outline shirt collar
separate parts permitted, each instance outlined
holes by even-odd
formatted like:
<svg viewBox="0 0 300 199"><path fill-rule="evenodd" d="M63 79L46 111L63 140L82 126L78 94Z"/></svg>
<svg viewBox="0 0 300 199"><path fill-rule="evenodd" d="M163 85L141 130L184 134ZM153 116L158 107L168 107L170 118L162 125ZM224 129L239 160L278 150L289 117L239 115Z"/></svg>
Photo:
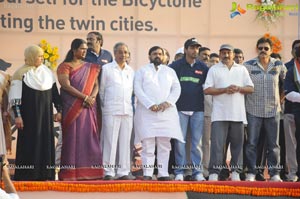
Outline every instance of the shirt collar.
<svg viewBox="0 0 300 199"><path fill-rule="evenodd" d="M113 65L113 67L117 69L121 69L118 64L114 59L112 63ZM125 66L123 70L127 70L129 67L130 66L126 63L125 62Z"/></svg>
<svg viewBox="0 0 300 199"><path fill-rule="evenodd" d="M101 56L102 52L102 49L100 49L100 53L98 54L91 49L88 49L89 51L97 57Z"/></svg>
<svg viewBox="0 0 300 199"><path fill-rule="evenodd" d="M231 68L234 67L238 67L240 65L238 64L234 62L233 61L233 66L232 64ZM221 62L217 63L224 67L228 68L229 67L220 61Z"/></svg>
<svg viewBox="0 0 300 199"><path fill-rule="evenodd" d="M275 63L277 60L271 57L270 56L270 61L268 67L276 65L275 64ZM254 64L260 66L262 66L259 61L259 59L257 56L254 60Z"/></svg>
<svg viewBox="0 0 300 199"><path fill-rule="evenodd" d="M149 65L152 69L156 71L155 69L155 67L153 63L150 63ZM164 64L159 64L161 65L157 66L158 70L157 71L160 70L163 65Z"/></svg>

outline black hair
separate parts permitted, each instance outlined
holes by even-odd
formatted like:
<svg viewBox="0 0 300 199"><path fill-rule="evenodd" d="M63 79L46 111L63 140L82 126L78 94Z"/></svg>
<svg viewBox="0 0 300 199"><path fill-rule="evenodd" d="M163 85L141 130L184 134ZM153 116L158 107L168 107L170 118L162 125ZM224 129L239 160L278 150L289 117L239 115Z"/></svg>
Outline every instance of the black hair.
<svg viewBox="0 0 300 199"><path fill-rule="evenodd" d="M200 53L200 52L208 50L210 51L211 50L207 47L200 47L199 50L199 55Z"/></svg>
<svg viewBox="0 0 300 199"><path fill-rule="evenodd" d="M149 55L151 55L152 52L158 50L156 49L161 49L164 56L164 52L163 48L162 48L159 46L154 46L150 48L148 54Z"/></svg>
<svg viewBox="0 0 300 199"><path fill-rule="evenodd" d="M281 61L282 58L280 54L278 53L271 53L270 57L271 55L271 57L277 59L278 57Z"/></svg>
<svg viewBox="0 0 300 199"><path fill-rule="evenodd" d="M294 40L292 44L292 48L296 47L294 46L300 43L300 40Z"/></svg>
<svg viewBox="0 0 300 199"><path fill-rule="evenodd" d="M102 40L103 42L103 37L101 33L96 31L92 31L87 34L92 34L96 35L97 39L98 40Z"/></svg>
<svg viewBox="0 0 300 199"><path fill-rule="evenodd" d="M273 45L272 41L268 38L263 37L261 38L257 41L256 47L258 47L259 44L264 43L269 43L269 44L272 49Z"/></svg>
<svg viewBox="0 0 300 199"><path fill-rule="evenodd" d="M241 49L237 48L236 48L232 51L236 54L243 54L243 51Z"/></svg>
<svg viewBox="0 0 300 199"><path fill-rule="evenodd" d="M71 44L71 48L68 52L66 56L66 57L63 62L70 62L72 61L74 57L73 50L79 49L79 48L82 44L86 44L86 41L82 39L77 38L73 40Z"/></svg>
<svg viewBox="0 0 300 199"><path fill-rule="evenodd" d="M300 46L298 47L296 47L295 52L296 57L299 58L300 58Z"/></svg>
<svg viewBox="0 0 300 199"><path fill-rule="evenodd" d="M214 57L220 58L218 57L220 56L216 53L211 53L210 55L210 59Z"/></svg>

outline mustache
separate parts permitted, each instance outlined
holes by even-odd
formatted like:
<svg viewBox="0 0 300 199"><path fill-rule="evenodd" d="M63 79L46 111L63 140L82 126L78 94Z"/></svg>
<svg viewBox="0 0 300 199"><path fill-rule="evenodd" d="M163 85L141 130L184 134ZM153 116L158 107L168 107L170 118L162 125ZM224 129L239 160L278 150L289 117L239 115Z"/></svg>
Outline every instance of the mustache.
<svg viewBox="0 0 300 199"><path fill-rule="evenodd" d="M260 52L259 56L260 55L263 55L261 54L267 55L266 52Z"/></svg>

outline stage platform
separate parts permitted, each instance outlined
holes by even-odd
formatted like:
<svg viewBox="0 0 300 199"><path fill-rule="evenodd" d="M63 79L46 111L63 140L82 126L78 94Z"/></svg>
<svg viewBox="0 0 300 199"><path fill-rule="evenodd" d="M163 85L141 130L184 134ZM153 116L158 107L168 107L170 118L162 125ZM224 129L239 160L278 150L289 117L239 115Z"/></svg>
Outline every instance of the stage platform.
<svg viewBox="0 0 300 199"><path fill-rule="evenodd" d="M189 198L202 198L202 196L206 198L212 197L213 198L256 198L300 198L300 182L247 182L243 181L239 182L226 181L208 182L200 182L186 181L182 182L174 181L168 181L164 182L160 181L143 181L139 180L129 181L104 181L100 180L98 181L58 181L36 182L14 182L16 188L20 194L21 199L46 199L50 198L61 199L69 198L75 199L79 198L98 199L118 198L127 199L133 199L137 198L141 199L156 198L169 198L174 199Z"/></svg>

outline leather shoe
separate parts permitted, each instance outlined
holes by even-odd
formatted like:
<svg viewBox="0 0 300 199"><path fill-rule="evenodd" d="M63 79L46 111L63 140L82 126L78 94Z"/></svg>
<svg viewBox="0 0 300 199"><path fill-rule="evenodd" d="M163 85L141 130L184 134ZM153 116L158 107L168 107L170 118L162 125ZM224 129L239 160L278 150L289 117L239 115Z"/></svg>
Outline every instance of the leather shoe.
<svg viewBox="0 0 300 199"><path fill-rule="evenodd" d="M160 181L171 181L171 178L168 176L164 176L166 177L158 177L157 180Z"/></svg>
<svg viewBox="0 0 300 199"><path fill-rule="evenodd" d="M192 181L192 176L191 175L187 175L184 177L184 181Z"/></svg>
<svg viewBox="0 0 300 199"><path fill-rule="evenodd" d="M258 181L266 181L266 179L265 179L263 174L261 173L257 173L255 178L257 182Z"/></svg>
<svg viewBox="0 0 300 199"><path fill-rule="evenodd" d="M143 180L148 180L148 181L152 180L152 177L150 176L143 176Z"/></svg>
<svg viewBox="0 0 300 199"><path fill-rule="evenodd" d="M227 168L223 168L225 169L222 169L219 175L219 180L222 181L227 181L230 175L229 170Z"/></svg>
<svg viewBox="0 0 300 199"><path fill-rule="evenodd" d="M246 177L246 173L242 172L241 174L240 172L240 179L243 181L245 181Z"/></svg>
<svg viewBox="0 0 300 199"><path fill-rule="evenodd" d="M106 175L104 178L104 180L114 180L114 177L109 175Z"/></svg>
<svg viewBox="0 0 300 199"><path fill-rule="evenodd" d="M118 180L135 180L136 178L136 177L128 175L124 175L124 176L118 178Z"/></svg>

